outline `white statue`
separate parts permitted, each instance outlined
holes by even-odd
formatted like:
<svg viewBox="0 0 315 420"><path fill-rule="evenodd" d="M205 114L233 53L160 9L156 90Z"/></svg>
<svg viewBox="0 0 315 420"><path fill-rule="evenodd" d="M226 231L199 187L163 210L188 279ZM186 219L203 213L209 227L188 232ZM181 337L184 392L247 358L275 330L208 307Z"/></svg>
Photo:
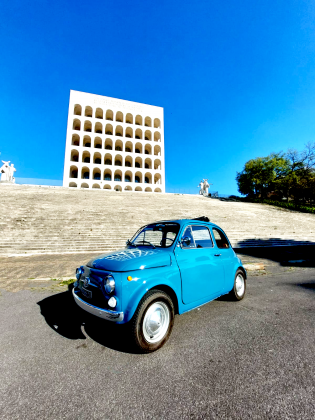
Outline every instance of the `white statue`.
<svg viewBox="0 0 315 420"><path fill-rule="evenodd" d="M204 185L203 181L200 181L199 185L198 186L200 189L199 194L202 195L203 195Z"/></svg>
<svg viewBox="0 0 315 420"><path fill-rule="evenodd" d="M2 161L3 164L1 168L0 169L1 177L1 181L14 183L15 182L14 173L16 170L13 164L9 165L10 161Z"/></svg>
<svg viewBox="0 0 315 420"><path fill-rule="evenodd" d="M208 183L208 179L204 179L199 183L198 187L200 188L199 194L204 196L208 196L209 194L208 190L211 184Z"/></svg>

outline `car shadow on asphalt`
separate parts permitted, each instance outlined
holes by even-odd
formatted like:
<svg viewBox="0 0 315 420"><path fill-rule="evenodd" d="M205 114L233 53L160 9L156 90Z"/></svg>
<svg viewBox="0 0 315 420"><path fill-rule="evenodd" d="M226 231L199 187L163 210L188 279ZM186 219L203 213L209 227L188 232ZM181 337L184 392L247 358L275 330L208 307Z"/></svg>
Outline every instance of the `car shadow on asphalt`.
<svg viewBox="0 0 315 420"><path fill-rule="evenodd" d="M105 347L122 352L129 353L139 353L131 344L126 324L118 325L114 323L100 319L82 310L75 302L71 293L72 287L69 287L68 291L52 295L38 302L40 308L41 314L45 319L47 325L57 333L66 338L72 340L81 340L87 338L83 331L92 339L96 342Z"/></svg>

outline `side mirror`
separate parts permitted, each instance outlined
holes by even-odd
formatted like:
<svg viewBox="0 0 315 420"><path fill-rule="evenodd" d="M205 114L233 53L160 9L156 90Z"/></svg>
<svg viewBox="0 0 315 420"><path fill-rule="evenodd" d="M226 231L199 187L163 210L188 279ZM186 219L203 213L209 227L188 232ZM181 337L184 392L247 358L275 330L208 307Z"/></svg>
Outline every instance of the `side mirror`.
<svg viewBox="0 0 315 420"><path fill-rule="evenodd" d="M181 245L187 247L191 244L191 239L188 237L183 237L181 241Z"/></svg>

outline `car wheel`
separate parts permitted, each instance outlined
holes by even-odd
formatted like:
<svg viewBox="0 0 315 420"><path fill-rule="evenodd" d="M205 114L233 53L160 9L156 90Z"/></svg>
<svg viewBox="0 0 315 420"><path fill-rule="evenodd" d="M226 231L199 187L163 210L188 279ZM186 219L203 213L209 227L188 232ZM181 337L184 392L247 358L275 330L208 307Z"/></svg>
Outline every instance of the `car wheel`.
<svg viewBox="0 0 315 420"><path fill-rule="evenodd" d="M151 290L142 298L134 315L130 322L133 339L136 346L141 352L149 353L155 351L163 346L170 336L174 321L174 306L170 297L164 292L157 290Z"/></svg>
<svg viewBox="0 0 315 420"><path fill-rule="evenodd" d="M243 271L239 270L236 272L233 289L231 290L230 295L233 300L235 300L239 301L243 299L245 295L246 289L246 280Z"/></svg>

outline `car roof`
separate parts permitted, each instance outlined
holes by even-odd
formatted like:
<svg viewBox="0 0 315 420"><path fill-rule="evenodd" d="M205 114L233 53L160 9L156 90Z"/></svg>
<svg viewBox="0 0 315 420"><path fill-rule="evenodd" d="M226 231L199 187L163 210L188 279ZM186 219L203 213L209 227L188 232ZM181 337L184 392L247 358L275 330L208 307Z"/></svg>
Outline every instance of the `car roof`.
<svg viewBox="0 0 315 420"><path fill-rule="evenodd" d="M184 219L179 219L163 220L157 221L149 224L160 223L177 223L181 225L188 223L187 224L193 223L191 224L203 224L220 227L210 221L205 221L197 219L191 218L182 218Z"/></svg>

